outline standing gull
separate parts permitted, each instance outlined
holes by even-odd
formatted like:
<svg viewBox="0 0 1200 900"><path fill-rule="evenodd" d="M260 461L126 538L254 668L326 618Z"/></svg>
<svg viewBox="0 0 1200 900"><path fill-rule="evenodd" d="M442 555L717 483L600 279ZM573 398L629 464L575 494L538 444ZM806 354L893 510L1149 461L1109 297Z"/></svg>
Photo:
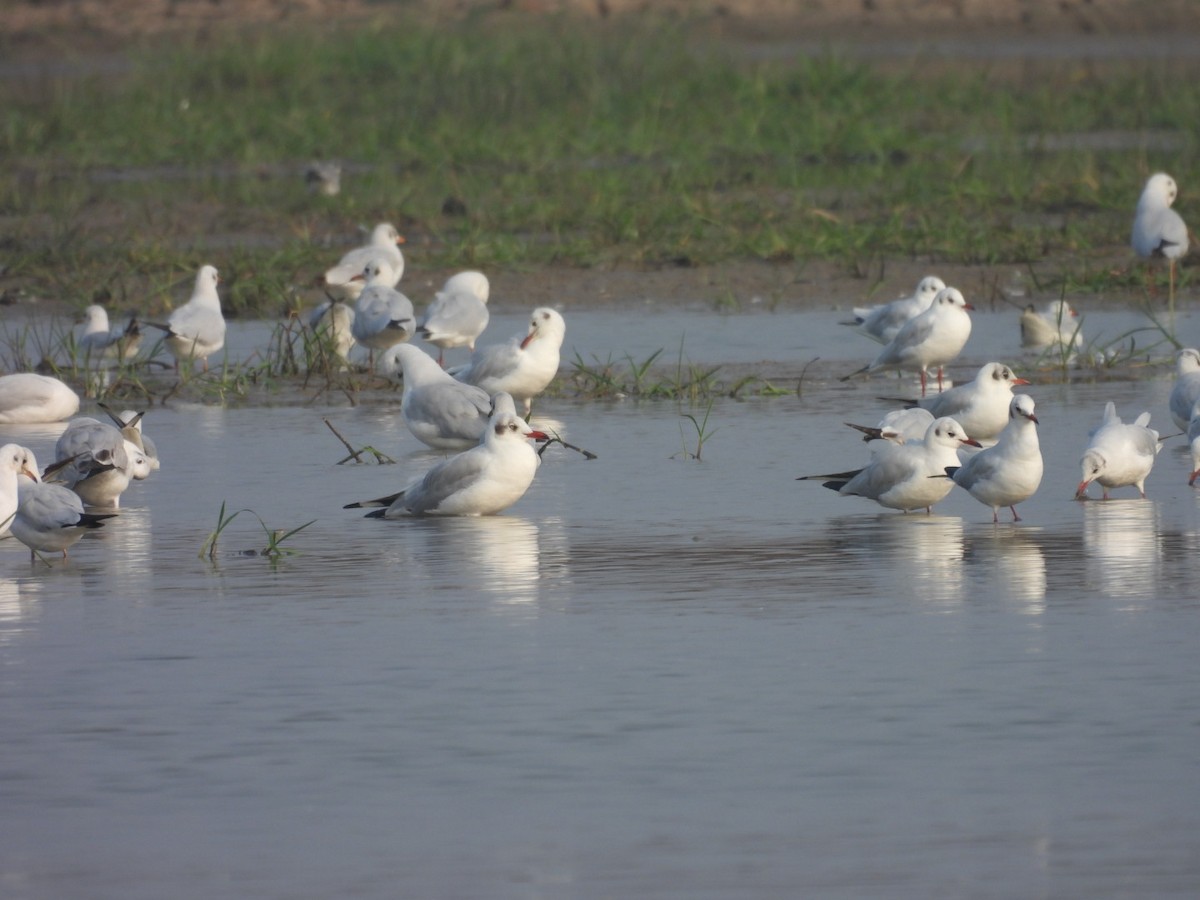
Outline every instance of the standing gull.
<svg viewBox="0 0 1200 900"><path fill-rule="evenodd" d="M1076 499L1087 499L1087 487L1095 480L1101 485L1103 499L1109 500L1109 489L1130 485L1137 487L1141 497L1145 498L1144 482L1153 467L1157 453L1161 448L1158 432L1149 428L1150 412L1144 412L1131 424L1123 423L1116 411L1115 404L1110 400L1106 405L1102 424L1091 432L1089 444L1081 460L1082 479L1077 488Z"/></svg>
<svg viewBox="0 0 1200 900"><path fill-rule="evenodd" d="M1020 394L1013 398L1010 405L1010 420L994 446L984 449L970 458L959 468L949 467L945 471L955 483L969 491L978 501L992 508L994 524L999 522L999 508L1007 506L1011 509L1014 521L1021 521L1014 506L1031 497L1040 485L1043 472L1043 464L1037 432L1038 421L1034 413L1034 401L1028 395Z"/></svg>
<svg viewBox="0 0 1200 900"><path fill-rule="evenodd" d="M0 447L0 537L5 537L9 535L11 525L19 504L18 490L20 477L24 476L33 480L37 480L36 460L31 466L28 461L30 454L26 448L11 443Z"/></svg>
<svg viewBox="0 0 1200 900"><path fill-rule="evenodd" d="M198 271L192 295L188 301L171 313L165 325L154 323L148 323L166 332L166 346L175 359L175 369L179 370L180 362L191 362L198 357L202 362L204 370L208 370L208 357L223 348L225 341L226 325L221 309L217 286L219 279L218 270L211 265L205 265Z"/></svg>
<svg viewBox="0 0 1200 900"><path fill-rule="evenodd" d="M871 339L883 344L888 343L908 321L928 309L937 293L947 286L937 276L926 276L918 284L913 294L890 302L872 307L856 307L853 311L855 318L853 322L843 323L857 326L857 330Z"/></svg>
<svg viewBox="0 0 1200 900"><path fill-rule="evenodd" d="M1137 204L1130 243L1138 256L1144 259L1163 258L1167 259L1169 274L1169 310L1174 313L1175 262L1185 256L1188 250L1188 229L1182 217L1171 208L1178 191L1176 183L1170 175L1160 172L1151 176L1146 183Z"/></svg>
<svg viewBox="0 0 1200 900"><path fill-rule="evenodd" d="M438 363L444 365L444 350L464 346L474 353L476 340L487 326L490 314L487 305L491 287L486 276L476 271L463 271L449 278L428 306L417 327L418 333L423 339L439 348Z"/></svg>
<svg viewBox="0 0 1200 900"><path fill-rule="evenodd" d="M357 279L368 264L374 262L386 265L387 287L394 287L401 279L404 269L404 257L399 248L405 241L391 223L380 223L373 231L369 243L346 253L337 264L326 271L324 275L325 287L331 298L352 301L357 299L364 286L362 281Z"/></svg>
<svg viewBox="0 0 1200 900"><path fill-rule="evenodd" d="M1169 397L1169 410L1175 425L1182 430L1188 429L1193 409L1200 398L1200 350L1193 348L1185 348L1178 352L1176 358L1176 379Z"/></svg>
<svg viewBox="0 0 1200 900"><path fill-rule="evenodd" d="M547 306L533 310L529 327L525 335L517 335L508 342L479 348L466 366L452 371L453 376L466 383L477 385L490 395L503 391L524 404L525 415L529 416L533 397L545 390L557 374L560 362L560 353L565 334L565 322L558 312Z"/></svg>
<svg viewBox="0 0 1200 900"><path fill-rule="evenodd" d="M354 339L370 351L382 350L409 340L415 331L415 321L412 303L406 296L394 288L387 264L374 260L367 263L358 277L365 285L356 302L351 328Z"/></svg>
<svg viewBox="0 0 1200 900"><path fill-rule="evenodd" d="M443 370L434 359L418 347L408 344L401 344L389 349L379 360L378 369L383 374L393 376L401 372L404 386L402 400L401 415L412 434L428 446L439 449L466 449L478 445L487 427L492 409L492 400L483 389L459 381Z"/></svg>
<svg viewBox="0 0 1200 900"><path fill-rule="evenodd" d="M85 309L83 326L76 340L76 349L85 359L98 361L107 356L123 361L135 356L140 345L142 336L139 324L136 317L132 317L124 328L111 329L108 313L100 304L91 304Z"/></svg>
<svg viewBox="0 0 1200 900"><path fill-rule="evenodd" d="M1010 367L1000 362L991 362L982 366L973 380L919 400L916 405L927 410L935 417L951 416L957 420L971 437L979 441L991 441L1003 430L1009 419L1009 408L1013 395L1013 387L1028 385L1028 381L1015 375Z"/></svg>
<svg viewBox="0 0 1200 900"><path fill-rule="evenodd" d="M18 484L19 503L11 525L12 535L31 549L31 561L38 552L61 552L65 560L68 548L76 543L90 530L101 527L105 519L113 518L116 514L90 514L85 512L81 498L74 492L60 485L41 482L34 476L21 475ZM37 464L32 452L25 450L24 468L33 473L37 472Z"/></svg>

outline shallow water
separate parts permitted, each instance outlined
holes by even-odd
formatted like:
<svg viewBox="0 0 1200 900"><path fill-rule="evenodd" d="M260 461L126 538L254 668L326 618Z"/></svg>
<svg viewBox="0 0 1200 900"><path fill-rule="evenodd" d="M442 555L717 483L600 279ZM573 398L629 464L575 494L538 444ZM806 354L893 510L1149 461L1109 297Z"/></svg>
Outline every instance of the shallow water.
<svg viewBox="0 0 1200 900"><path fill-rule="evenodd" d="M341 504L393 491L438 457L419 448L389 406L230 408L184 405L151 409L145 421L163 456L163 470L127 492L121 518L73 549L69 563L35 567L11 540L0 544L1 895L14 898L645 897L1188 897L1200 882L1195 561L1200 544L1200 493L1186 487L1190 462L1179 437L1162 450L1144 502L1126 488L1110 503L1072 501L1080 453L1109 398L1128 420L1146 408L1165 434L1170 377L1035 387L1047 476L1017 524L992 525L990 511L960 491L925 516L894 513L793 478L865 461L866 447L842 421L877 421L897 380L815 384L801 396L715 402L701 461L687 458L696 431L674 403L542 401L534 416L600 456L594 461L552 446L528 495L505 515L485 520L367 520ZM689 359L725 363L821 358L860 364L875 348L826 313L731 316L568 312L568 344L584 355L642 356L683 342ZM215 563L197 556L222 504L254 510L273 529L317 521L284 544L301 552L277 563L240 552L265 546L262 527L246 512L225 531ZM1015 315L979 318L971 363L1015 357ZM358 445L369 443L396 457L396 465L335 465L344 453L322 418ZM0 429L49 458L55 429ZM523 316L510 317L495 334L519 331Z"/></svg>

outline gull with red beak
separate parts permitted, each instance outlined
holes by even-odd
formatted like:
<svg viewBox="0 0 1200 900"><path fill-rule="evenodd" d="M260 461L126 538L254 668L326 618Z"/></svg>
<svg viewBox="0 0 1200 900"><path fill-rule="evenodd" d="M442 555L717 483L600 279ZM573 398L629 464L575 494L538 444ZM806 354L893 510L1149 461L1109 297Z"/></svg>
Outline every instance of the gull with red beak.
<svg viewBox="0 0 1200 900"><path fill-rule="evenodd" d="M365 245L351 250L345 254L337 264L326 271L323 278L326 291L332 300L355 301L365 287L361 279L356 279L370 262L380 263L386 266L387 287L395 287L402 277L405 263L403 255L399 248L406 241L390 223L380 223L373 231L369 242Z"/></svg>
<svg viewBox="0 0 1200 900"><path fill-rule="evenodd" d="M1141 497L1145 498L1144 482L1152 469L1161 445L1158 432L1149 428L1150 412L1144 412L1131 424L1123 423L1116 411L1114 402L1106 403L1102 424L1091 432L1089 444L1082 458L1082 479L1077 488L1076 499L1087 499L1087 488L1094 480L1101 485L1103 499L1109 500L1109 489L1131 485L1137 487Z"/></svg>
<svg viewBox="0 0 1200 900"><path fill-rule="evenodd" d="M1020 520L1014 505L1030 498L1039 487L1044 471L1037 431L1038 420L1034 412L1034 401L1028 395L1020 394L1012 399L1009 410L1009 421L994 446L984 449L970 458L960 467L948 467L945 471L955 483L969 491L979 501L993 509L993 523L999 523L999 508L1006 506L1011 509L1014 522Z"/></svg>
<svg viewBox="0 0 1200 900"><path fill-rule="evenodd" d="M558 373L561 348L565 335L565 321L557 311L548 307L539 307L533 311L527 334L516 336L506 343L478 348L466 366L450 372L463 383L476 385L491 395L501 391L509 394L517 401L523 402L526 417L530 414L532 398L546 389Z"/></svg>
<svg viewBox="0 0 1200 900"><path fill-rule="evenodd" d="M928 411L935 417L949 416L955 418L971 438L983 442L993 441L1007 424L1014 386L1024 386L1031 382L1015 375L1010 367L1000 362L990 362L983 366L972 381L916 401L905 401Z"/></svg>

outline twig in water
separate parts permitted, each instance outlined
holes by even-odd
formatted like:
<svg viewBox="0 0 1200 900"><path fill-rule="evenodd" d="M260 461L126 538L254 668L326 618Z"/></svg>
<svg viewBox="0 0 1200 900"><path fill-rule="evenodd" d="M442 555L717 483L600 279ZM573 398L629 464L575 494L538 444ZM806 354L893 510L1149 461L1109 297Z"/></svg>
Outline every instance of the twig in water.
<svg viewBox="0 0 1200 900"><path fill-rule="evenodd" d="M551 436L546 441L537 451L539 457L543 454L548 446L552 443L558 443L568 449L574 450L582 454L586 460L592 460L598 458L597 454L569 443L563 440L555 433L551 432Z"/></svg>
<svg viewBox="0 0 1200 900"><path fill-rule="evenodd" d="M323 421L331 431L345 447L350 454L337 462L340 466L353 459L357 463L363 463L362 454L369 453L374 456L377 464L394 464L394 460L371 446L367 446L356 451L353 447L337 430L327 418L323 418Z"/></svg>

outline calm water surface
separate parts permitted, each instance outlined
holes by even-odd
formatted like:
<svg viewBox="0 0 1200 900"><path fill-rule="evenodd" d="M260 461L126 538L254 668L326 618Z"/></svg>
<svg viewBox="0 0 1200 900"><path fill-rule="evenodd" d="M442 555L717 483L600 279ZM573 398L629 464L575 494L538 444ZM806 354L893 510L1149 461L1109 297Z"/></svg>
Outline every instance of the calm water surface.
<svg viewBox="0 0 1200 900"><path fill-rule="evenodd" d="M599 460L551 447L530 493L505 515L487 520L368 521L342 504L393 491L433 462L387 405L234 409L181 405L150 410L145 422L163 457L163 470L127 492L121 517L49 570L9 540L0 545L0 813L0 896L7 898L265 898L1194 897L1200 880L1200 669L1196 561L1200 543L1200 496L1186 485L1190 462L1180 438L1167 442L1141 502L1126 488L1111 503L1073 503L1080 453L1108 398L1130 419L1143 409L1169 434L1168 379L1035 387L1047 476L1017 525L992 526L990 510L958 492L927 516L897 514L793 478L865 461L866 448L842 421L876 422L896 380L824 385L796 397L715 403L701 462L686 458L696 431L672 403L543 401L535 411ZM803 358L807 352L862 363L874 347L821 314L736 317L575 314L567 341L583 354L643 355L686 338L690 357L718 362ZM197 557L223 501L285 529L317 520L287 543L302 553L275 563L239 552L264 546L262 527L246 512L227 529L215 564ZM335 465L344 452L321 419L326 416L352 441L392 453L396 465ZM974 365L1013 348L1013 321L981 329ZM49 459L53 429L4 429L0 438L21 440ZM730 343L712 341L713 320L730 332Z"/></svg>

